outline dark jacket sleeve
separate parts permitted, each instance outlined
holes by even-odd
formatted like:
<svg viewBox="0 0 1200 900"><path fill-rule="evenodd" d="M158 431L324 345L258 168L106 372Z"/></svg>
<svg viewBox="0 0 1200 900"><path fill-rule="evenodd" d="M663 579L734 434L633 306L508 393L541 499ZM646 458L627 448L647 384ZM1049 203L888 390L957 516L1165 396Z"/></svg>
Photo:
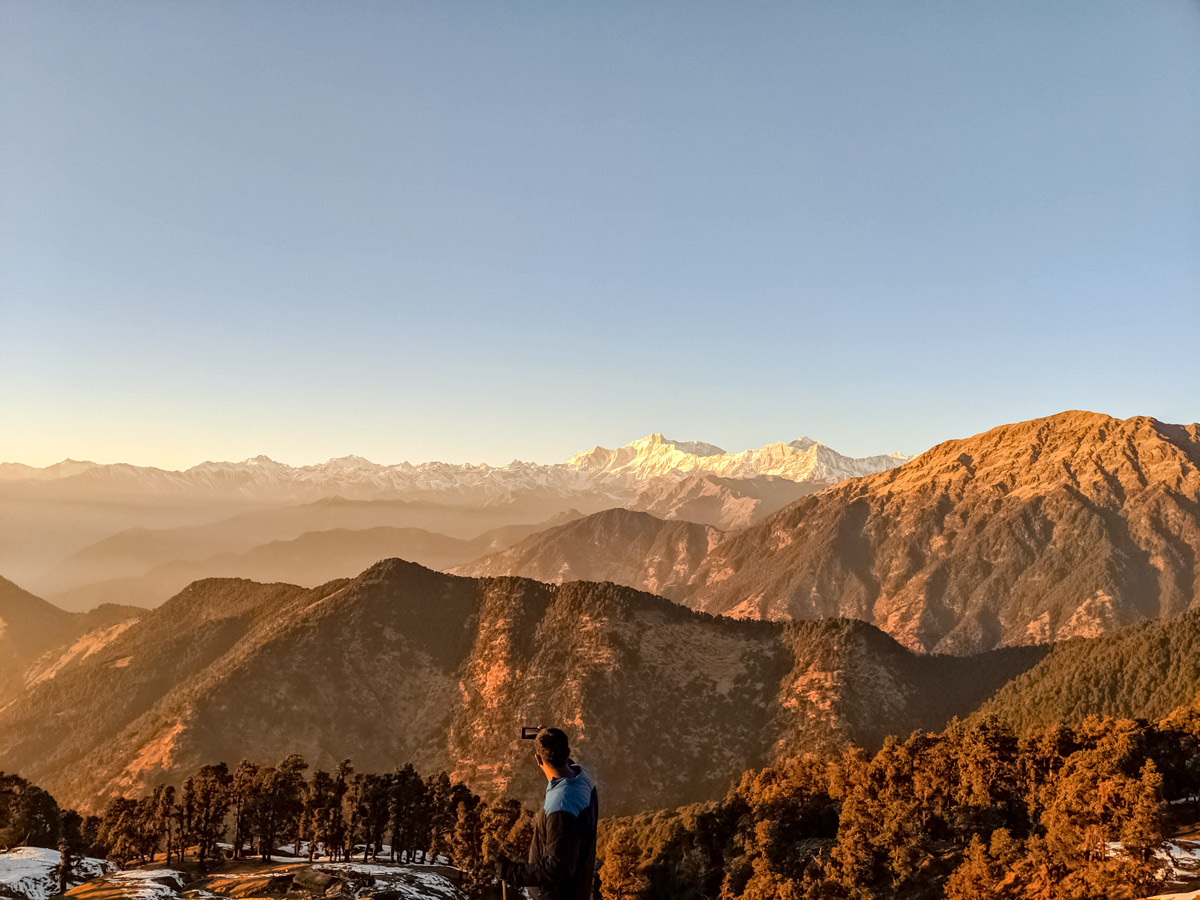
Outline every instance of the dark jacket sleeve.
<svg viewBox="0 0 1200 900"><path fill-rule="evenodd" d="M578 865L581 848L580 824L577 816L565 811L557 811L547 816L546 837L540 856L525 863L507 862L501 875L505 881L514 886L552 887L566 883L575 872Z"/></svg>

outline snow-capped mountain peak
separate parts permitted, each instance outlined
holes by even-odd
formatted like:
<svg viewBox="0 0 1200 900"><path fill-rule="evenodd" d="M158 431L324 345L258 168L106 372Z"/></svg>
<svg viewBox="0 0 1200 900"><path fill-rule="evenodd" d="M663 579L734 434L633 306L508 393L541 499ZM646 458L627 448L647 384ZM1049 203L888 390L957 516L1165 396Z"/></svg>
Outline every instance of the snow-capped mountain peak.
<svg viewBox="0 0 1200 900"><path fill-rule="evenodd" d="M161 495L239 495L258 499L309 500L336 495L352 499L430 499L487 504L505 502L528 492L550 492L559 496L593 494L620 503L653 482L671 482L698 475L737 479L771 476L823 485L901 465L907 458L897 455L854 459L840 455L820 442L806 437L733 453L703 441L676 441L656 432L612 450L597 446L562 463L548 465L515 460L506 466L434 462L382 465L352 454L297 468L262 455L238 462L206 462L181 472L123 464L105 465L67 461L42 469L12 463L0 464L0 480L111 494L132 491Z"/></svg>
<svg viewBox="0 0 1200 900"><path fill-rule="evenodd" d="M787 444L789 446L801 451L806 451L816 445L824 446L822 442L803 435Z"/></svg>

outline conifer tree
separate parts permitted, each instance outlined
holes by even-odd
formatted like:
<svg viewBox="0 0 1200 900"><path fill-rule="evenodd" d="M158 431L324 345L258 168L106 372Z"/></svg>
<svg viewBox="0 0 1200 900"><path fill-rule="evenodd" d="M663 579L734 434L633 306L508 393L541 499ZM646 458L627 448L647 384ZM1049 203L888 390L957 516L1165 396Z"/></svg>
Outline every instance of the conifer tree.
<svg viewBox="0 0 1200 900"><path fill-rule="evenodd" d="M601 894L602 900L638 900L647 886L647 880L642 870L642 856L635 832L626 825L616 829L606 845L603 863L600 868Z"/></svg>
<svg viewBox="0 0 1200 900"><path fill-rule="evenodd" d="M327 828L328 848L331 848L330 855L333 860L344 858L348 827L344 811L344 807L349 789L349 779L354 771L349 759L343 759L339 765L335 775L333 793L330 799L330 808L324 819Z"/></svg>
<svg viewBox="0 0 1200 900"><path fill-rule="evenodd" d="M425 789L424 782L410 763L395 771L391 780L390 799L390 820L392 853L394 859L399 855L406 855L410 862L418 844L419 830L418 821L424 814Z"/></svg>
<svg viewBox="0 0 1200 900"><path fill-rule="evenodd" d="M455 820L448 842L453 864L463 872L465 889L470 896L478 896L492 880L490 870L485 864L482 848L483 841L479 802L461 801L456 805Z"/></svg>
<svg viewBox="0 0 1200 900"><path fill-rule="evenodd" d="M175 803L175 789L173 785L158 785L154 790L152 797L153 813L156 831L163 843L166 865L170 866L176 846L175 819L173 814Z"/></svg>
<svg viewBox="0 0 1200 900"><path fill-rule="evenodd" d="M333 779L329 773L321 769L313 773L312 778L305 788L300 830L301 838L308 842L308 858L310 862L314 859L319 845L328 843L328 828L325 824L333 795L334 787Z"/></svg>
<svg viewBox="0 0 1200 900"><path fill-rule="evenodd" d="M444 771L429 777L426 783L428 833L429 854L436 864L439 856L447 851L448 834L452 825L455 808L452 804L452 786L448 776Z"/></svg>
<svg viewBox="0 0 1200 900"><path fill-rule="evenodd" d="M117 796L110 800L102 817L99 835L101 845L104 847L106 856L122 868L139 855L141 841L138 802L134 799Z"/></svg>
<svg viewBox="0 0 1200 900"><path fill-rule="evenodd" d="M176 821L176 830L179 843L179 857L180 863L184 860L187 848L192 841L194 836L193 827L195 812L196 791L194 778L189 777L184 782L179 800L175 807L174 814Z"/></svg>
<svg viewBox="0 0 1200 900"><path fill-rule="evenodd" d="M15 774L9 775L0 772L0 849L22 845L52 848L57 845L60 810L54 798L46 791Z"/></svg>
<svg viewBox="0 0 1200 900"><path fill-rule="evenodd" d="M243 858L246 840L250 838L249 822L254 818L254 806L256 799L256 793L258 766L246 760L242 760L235 769L230 786L230 798L233 820L233 858L238 859Z"/></svg>
<svg viewBox="0 0 1200 900"><path fill-rule="evenodd" d="M207 862L213 859L217 844L225 835L225 820L229 809L231 776L225 763L202 766L194 779L195 800L194 806L193 831L197 847L197 861L201 871L206 871Z"/></svg>
<svg viewBox="0 0 1200 900"><path fill-rule="evenodd" d="M55 872L59 894L65 893L75 878L75 869L83 850L82 817L75 810L66 810L60 814L60 834L58 846L60 860Z"/></svg>

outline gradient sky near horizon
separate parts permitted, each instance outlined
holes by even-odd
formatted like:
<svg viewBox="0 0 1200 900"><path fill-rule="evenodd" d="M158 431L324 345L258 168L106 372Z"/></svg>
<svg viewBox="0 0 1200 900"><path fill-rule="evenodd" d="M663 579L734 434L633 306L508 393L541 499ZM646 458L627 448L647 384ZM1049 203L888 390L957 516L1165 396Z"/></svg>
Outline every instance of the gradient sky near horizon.
<svg viewBox="0 0 1200 900"><path fill-rule="evenodd" d="M1200 3L1181 1L607 3L1 2L0 29L0 460L45 465L66 457L178 467L263 454L298 465L354 452L379 462L557 460L598 443L613 446L654 431L738 450L807 433L846 453L918 452L939 441L1074 407L1188 423L1200 416Z"/></svg>

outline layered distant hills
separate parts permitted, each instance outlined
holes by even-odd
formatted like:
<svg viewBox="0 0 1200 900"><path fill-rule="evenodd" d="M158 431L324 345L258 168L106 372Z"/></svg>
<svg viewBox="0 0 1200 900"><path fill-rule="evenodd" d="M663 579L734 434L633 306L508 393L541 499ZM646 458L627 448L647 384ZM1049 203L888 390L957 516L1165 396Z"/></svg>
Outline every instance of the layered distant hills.
<svg viewBox="0 0 1200 900"><path fill-rule="evenodd" d="M447 467L469 479L419 496L341 496L272 505L261 499L280 485L334 483L333 475L261 465L268 474L224 477L231 493L85 495L67 486L135 479L134 468L67 464L33 475L10 466L0 493L0 530L30 544L59 516L70 542L97 533L42 572L49 599L89 613L73 613L0 579L0 770L18 771L85 809L115 790L128 792L217 759L271 761L294 751L325 767L348 755L372 771L410 760L424 770L449 769L480 791L531 794L538 785L516 736L521 726L564 722L607 784L611 812L669 806L714 796L745 769L942 724L951 716L997 714L1023 729L1098 713L1159 716L1191 700L1200 685L1200 426L1072 411L941 444L909 461L888 457L853 461L804 440L740 454L653 436L614 451L596 449L555 467ZM408 469L342 463L347 485L394 484ZM470 490L497 491L536 469L531 488L469 501ZM181 490L188 472L149 476ZM408 468L432 479L439 464ZM116 520L143 525L103 532Z"/></svg>
<svg viewBox="0 0 1200 900"><path fill-rule="evenodd" d="M1120 420L1094 413L1070 412L940 444L900 468L850 480L797 501L748 528L704 540L679 534L669 524L627 512L598 514L529 537L513 547L461 568L468 574L515 574L549 581L610 580L655 591L700 610L746 618L805 619L845 616L873 623L911 648L926 651L969 652L1009 644L1042 643L1077 636L1094 636L1150 618L1170 617L1193 607L1200 592L1200 425L1170 425L1145 417Z"/></svg>
<svg viewBox="0 0 1200 900"><path fill-rule="evenodd" d="M644 509L659 516L727 528L742 528L798 499L846 478L901 465L906 458L897 454L853 460L807 437L734 454L700 442L676 442L655 434L615 450L597 447L554 466L517 462L502 467L438 463L380 465L350 456L314 466L292 467L261 457L237 463L206 463L181 472L126 465L100 465L69 460L41 470L14 463L0 464L0 572L74 610L107 600L154 606L198 576L275 577L312 587L329 577L353 575L373 560L398 555L438 568L461 564L568 516L616 507ZM272 545L304 539L296 553L327 555L317 581L310 571L287 571L283 561L290 549ZM339 532L384 528L408 530L349 536ZM285 569L263 567L268 556Z"/></svg>

